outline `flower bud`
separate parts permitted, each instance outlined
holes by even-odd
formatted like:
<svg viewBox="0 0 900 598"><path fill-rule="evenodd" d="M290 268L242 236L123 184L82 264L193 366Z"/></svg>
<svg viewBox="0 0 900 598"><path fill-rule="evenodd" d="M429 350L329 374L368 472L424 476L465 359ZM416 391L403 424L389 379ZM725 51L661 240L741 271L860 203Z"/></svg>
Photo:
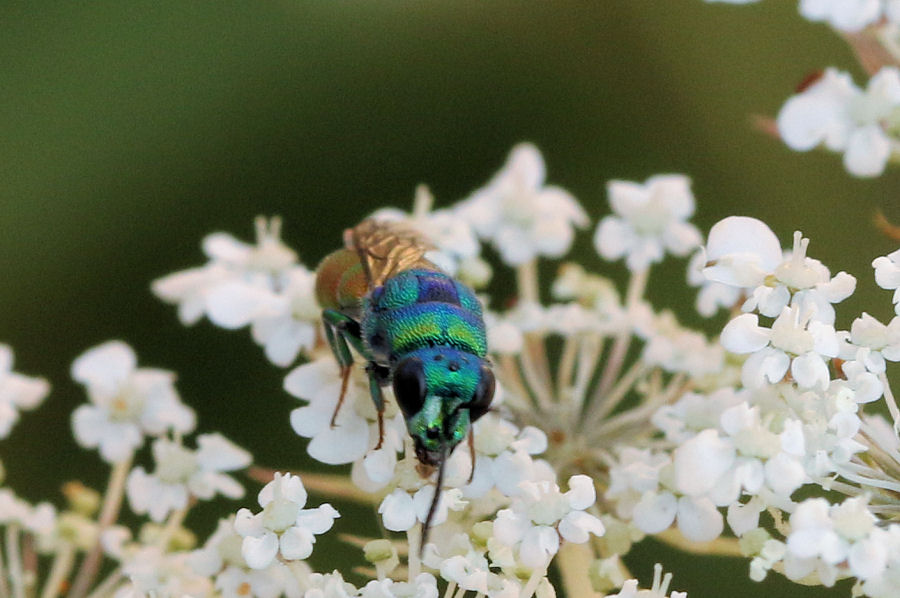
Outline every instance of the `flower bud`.
<svg viewBox="0 0 900 598"><path fill-rule="evenodd" d="M71 509L76 512L87 517L93 516L99 508L100 504L100 495L97 491L87 487L79 481L74 480L64 483L62 488L62 492L66 498Z"/></svg>
<svg viewBox="0 0 900 598"><path fill-rule="evenodd" d="M375 565L379 579L385 577L399 565L399 560L397 552L392 542L386 539L379 539L368 542L364 547L364 558L370 563Z"/></svg>

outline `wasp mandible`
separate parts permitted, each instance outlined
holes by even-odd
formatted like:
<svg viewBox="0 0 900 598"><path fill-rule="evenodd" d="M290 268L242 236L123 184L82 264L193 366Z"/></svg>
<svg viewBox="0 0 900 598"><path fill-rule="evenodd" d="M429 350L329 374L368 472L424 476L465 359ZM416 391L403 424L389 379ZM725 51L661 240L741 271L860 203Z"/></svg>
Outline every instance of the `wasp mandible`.
<svg viewBox="0 0 900 598"><path fill-rule="evenodd" d="M424 256L433 247L419 233L401 223L367 220L344 233L344 248L327 255L317 268L316 297L323 309L325 336L341 369L342 385L335 417L343 401L354 357L351 348L365 359L371 396L378 412L379 448L383 438L384 398L382 388L392 383L396 401L404 416L419 462L428 469L438 468L437 488L424 527L426 534L440 494L445 462L455 446L469 435L471 452L471 425L489 410L496 383L487 358L486 332L480 303L472 290L438 268Z"/></svg>

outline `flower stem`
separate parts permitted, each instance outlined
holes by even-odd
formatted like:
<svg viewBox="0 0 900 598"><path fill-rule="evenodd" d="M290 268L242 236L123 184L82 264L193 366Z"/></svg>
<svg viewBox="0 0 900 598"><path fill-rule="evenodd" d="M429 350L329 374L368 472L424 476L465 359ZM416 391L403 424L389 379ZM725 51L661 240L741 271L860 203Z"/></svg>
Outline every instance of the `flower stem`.
<svg viewBox="0 0 900 598"><path fill-rule="evenodd" d="M544 410L549 410L552 403L552 392L549 385L549 380L540 375L540 367L537 360L534 358L536 353L543 350L543 345L539 339L535 338L531 335L526 335L525 342L522 353L520 354L521 364L521 370L529 387L536 398L540 407ZM536 346L535 342L540 342L540 349Z"/></svg>
<svg viewBox="0 0 900 598"><path fill-rule="evenodd" d="M531 575L522 590L519 598L531 598L534 594L539 584L546 574L547 568L549 560L545 565L532 571Z"/></svg>
<svg viewBox="0 0 900 598"><path fill-rule="evenodd" d="M614 343L602 374L600 382L594 395L594 402L602 400L617 378L622 367L632 338L632 331L629 327L621 332ZM649 274L649 268L632 273L626 294L625 309L629 314L640 300L645 289Z"/></svg>
<svg viewBox="0 0 900 598"><path fill-rule="evenodd" d="M413 219L421 219L426 217L432 209L434 201L434 198L428 186L423 184L421 184L416 187L412 212Z"/></svg>
<svg viewBox="0 0 900 598"><path fill-rule="evenodd" d="M452 581L449 581L443 597L444 598L452 598L453 594L456 589L456 583Z"/></svg>
<svg viewBox="0 0 900 598"><path fill-rule="evenodd" d="M419 574L421 570L421 565L419 557L419 546L421 542L421 525L417 524L407 531L407 537L409 552L407 556L408 560L408 580L411 584Z"/></svg>
<svg viewBox="0 0 900 598"><path fill-rule="evenodd" d="M3 552L3 547L0 543L0 598L10 598L10 591L7 582L7 576L4 563Z"/></svg>
<svg viewBox="0 0 900 598"><path fill-rule="evenodd" d="M896 436L900 432L900 409L897 404L896 400L891 389L889 380L883 371L879 376L879 377L884 387L884 398L893 422L893 428Z"/></svg>
<svg viewBox="0 0 900 598"><path fill-rule="evenodd" d="M111 595L112 591L121 580L122 578L122 573L121 569L117 568L106 577L102 582L98 584L94 590L87 598L102 598Z"/></svg>
<svg viewBox="0 0 900 598"><path fill-rule="evenodd" d="M156 541L156 545L164 552L166 552L166 546L176 531L181 525L191 505L189 505L181 509L171 513L164 527Z"/></svg>
<svg viewBox="0 0 900 598"><path fill-rule="evenodd" d="M579 341L577 337L573 336L566 336L557 371L556 386L556 395L560 400L567 395L573 385L573 376L575 372L576 359L578 355Z"/></svg>
<svg viewBox="0 0 900 598"><path fill-rule="evenodd" d="M501 378L505 386L511 388L514 392L510 393L509 401L518 403L519 407L526 410L536 405L536 400L522 379L518 363L513 355L508 354L499 356L499 361ZM526 404L527 400L531 404Z"/></svg>
<svg viewBox="0 0 900 598"><path fill-rule="evenodd" d="M603 340L596 336L590 335L581 339L574 384L571 395L572 404L577 408L573 410L577 416L581 414L589 385L594 376L597 364L603 349Z"/></svg>
<svg viewBox="0 0 900 598"><path fill-rule="evenodd" d="M571 542L564 542L561 547L554 561L559 569L566 596L591 598L604 596L593 590L588 573L591 563L596 557L589 542L581 544L575 544Z"/></svg>
<svg viewBox="0 0 900 598"><path fill-rule="evenodd" d="M523 303L540 303L537 264L536 260L533 259L516 267L516 276L518 295L518 300Z"/></svg>
<svg viewBox="0 0 900 598"><path fill-rule="evenodd" d="M647 369L645 365L642 361L638 360L630 366L629 370L619 379L617 383L603 398L602 402L590 404L588 416L585 419L589 426L595 426L605 417L614 410L639 378Z"/></svg>
<svg viewBox="0 0 900 598"><path fill-rule="evenodd" d="M45 582L39 598L54 598L60 594L63 589L63 585L73 566L76 550L73 544L69 542L62 542L60 547L58 547L51 565L50 571Z"/></svg>
<svg viewBox="0 0 900 598"><path fill-rule="evenodd" d="M125 490L125 486L132 459L128 458L124 461L115 465L111 473L100 514L98 522L98 536L94 545L82 562L68 598L83 598L87 593L97 573L102 557L102 547L100 541L100 537L104 531L116 521L121 505Z"/></svg>
<svg viewBox="0 0 900 598"><path fill-rule="evenodd" d="M19 525L12 523L7 526L6 535L7 563L8 573L12 588L12 594L13 598L24 598L25 594L24 585L24 579L20 549L19 538Z"/></svg>

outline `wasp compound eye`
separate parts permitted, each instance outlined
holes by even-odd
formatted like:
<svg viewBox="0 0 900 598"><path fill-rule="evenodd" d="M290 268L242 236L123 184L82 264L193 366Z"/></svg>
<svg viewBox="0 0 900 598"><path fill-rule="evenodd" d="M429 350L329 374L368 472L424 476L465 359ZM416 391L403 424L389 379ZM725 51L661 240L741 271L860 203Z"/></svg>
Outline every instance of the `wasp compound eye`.
<svg viewBox="0 0 900 598"><path fill-rule="evenodd" d="M393 374L393 388L398 405L406 418L419 412L424 404L426 393L426 383L423 361L416 357L409 357L399 362Z"/></svg>
<svg viewBox="0 0 900 598"><path fill-rule="evenodd" d="M472 400L469 404L470 419L473 423L488 411L494 395L496 382L492 370L483 364L480 369L480 379L473 396Z"/></svg>

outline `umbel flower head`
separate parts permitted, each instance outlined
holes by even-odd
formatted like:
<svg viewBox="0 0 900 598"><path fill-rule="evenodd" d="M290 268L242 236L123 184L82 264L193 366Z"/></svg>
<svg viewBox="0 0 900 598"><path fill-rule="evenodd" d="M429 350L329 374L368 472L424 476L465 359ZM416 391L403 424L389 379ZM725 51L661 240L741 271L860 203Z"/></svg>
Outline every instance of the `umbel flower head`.
<svg viewBox="0 0 900 598"><path fill-rule="evenodd" d="M239 470L250 466L251 455L216 432L185 438L195 427L194 412L180 401L170 371L139 367L133 349L118 340L105 343L76 358L71 375L86 388L89 402L75 409L72 420L76 440L113 466L105 494L68 485L69 507L58 512L47 504L32 505L0 487L0 508L12 596L27 595L25 580L43 577L24 568L43 559L19 558L21 545L53 557L41 595L57 596L63 580L71 579L71 598L156 595L363 598L438 597L549 598L558 594L550 580L559 578L568 596L594 595L666 597L671 578L658 567L649 590L632 581L620 558L647 534L682 547L701 541L716 551L747 556L749 579L762 580L773 570L793 581L829 586L852 577L857 595L892 598L900 570L900 526L895 521L900 483L900 411L890 384L888 362L900 360L900 315L884 323L864 311L843 331L835 314L857 281L808 255L812 242L796 231L787 250L764 222L748 217L728 217L714 226L705 242L688 219L695 207L688 179L681 175L654 176L643 183L616 181L607 186L613 214L601 220L593 236L600 259L625 261L630 276L624 289L579 263L565 263L551 282L542 286L540 260L564 255L587 217L570 193L546 185L543 159L532 145L518 146L498 175L466 201L432 213L432 198L420 187L413 212L380 213L427 232L434 226L437 239L423 243L433 261L489 283L491 268L479 268L480 242L492 243L515 278L515 295L481 296L496 390L492 404L437 467L422 462L390 384L394 361L339 366L319 327L312 273L280 239L277 220L261 219L255 246L219 232L203 242L210 262L196 271L172 274L153 286L193 321L204 315L225 329L247 325L275 366L304 360L286 373L284 390L303 402L284 423L305 439L308 455L326 465L349 465L350 475L275 473L253 467L251 475L266 482L257 495L258 509L239 508L203 542L183 526L191 509L216 496L243 498ZM689 273L703 314L725 306L731 315L717 339L683 326L673 312L644 298L656 264L693 252ZM372 567L359 587L346 581L343 558L317 573L309 561L318 538L336 527ZM374 541L327 502L308 508L308 490L372 506L382 537ZM47 385L11 373L11 353L6 353L7 402L17 410L40 402ZM350 351L369 355L368 340L354 336L357 311L349 309L328 320ZM875 279L884 289L897 290L896 252L873 261ZM125 496L142 526L133 530L117 522ZM149 437L154 467L131 464ZM358 311L374 310L368 288L360 292ZM883 401L891 421L871 411Z"/></svg>

